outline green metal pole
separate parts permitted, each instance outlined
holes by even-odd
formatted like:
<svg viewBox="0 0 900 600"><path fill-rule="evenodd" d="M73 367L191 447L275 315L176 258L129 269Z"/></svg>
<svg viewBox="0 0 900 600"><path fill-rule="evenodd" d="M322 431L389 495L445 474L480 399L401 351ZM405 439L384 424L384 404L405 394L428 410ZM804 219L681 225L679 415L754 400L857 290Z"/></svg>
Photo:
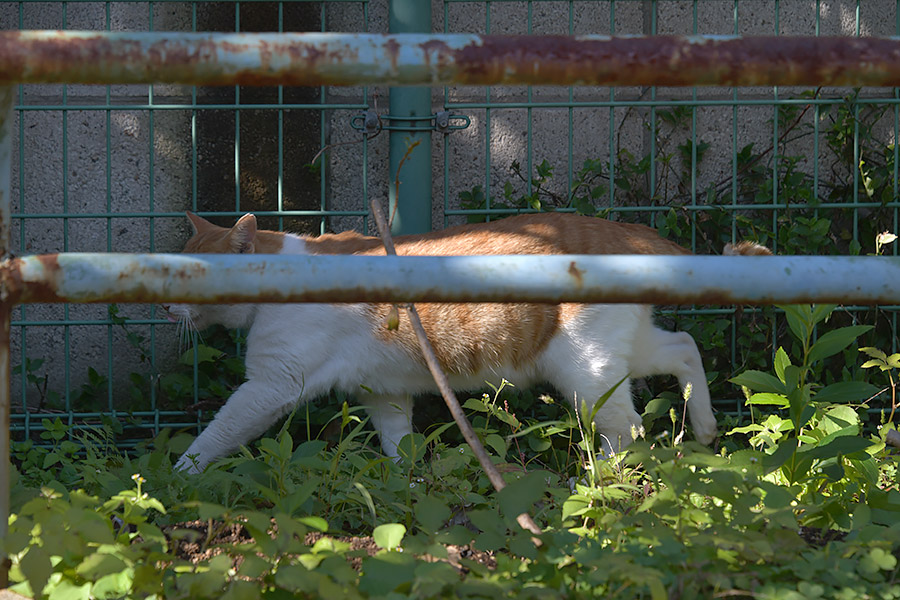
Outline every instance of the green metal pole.
<svg viewBox="0 0 900 600"><path fill-rule="evenodd" d="M431 126L428 118L432 114L431 87L390 87L390 116L400 118L391 121L390 125L402 129L390 131L389 154L389 191L391 230L393 234L423 233L431 230L432 215L431 131L404 131L402 128L421 128ZM427 0L391 0L389 7L389 33L431 33L431 2ZM403 120L407 117L416 117L420 119ZM409 152L410 147L417 142L417 146Z"/></svg>

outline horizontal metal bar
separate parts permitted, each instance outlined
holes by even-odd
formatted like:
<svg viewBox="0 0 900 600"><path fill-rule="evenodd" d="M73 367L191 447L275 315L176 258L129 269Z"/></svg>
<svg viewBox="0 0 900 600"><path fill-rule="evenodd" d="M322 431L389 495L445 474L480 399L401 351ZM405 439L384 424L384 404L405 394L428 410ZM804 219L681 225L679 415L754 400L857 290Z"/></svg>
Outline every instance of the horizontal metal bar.
<svg viewBox="0 0 900 600"><path fill-rule="evenodd" d="M445 102L445 106L449 109L473 110L478 109L506 110L536 108L564 109L615 108L651 108L662 109L678 107L731 107L740 106L772 108L774 106L832 106L846 103L845 98L837 95L817 98L750 98L746 99L736 98L712 99L671 99L661 98L654 100L643 100L618 94L615 100L568 101L505 101L501 98L490 102ZM878 106L900 104L900 99L891 94L876 94L869 97L857 97L852 100L852 104L863 106L873 105Z"/></svg>
<svg viewBox="0 0 900 600"><path fill-rule="evenodd" d="M16 213L12 215L12 219L72 219L87 218L94 219L143 218L184 218L184 211L176 212L102 212L80 213ZM253 211L257 217L323 217L346 216L366 216L370 213L365 210L293 210L265 211ZM198 211L197 214L201 216L227 217L228 216L239 217L244 215L247 211L233 211L211 212ZM876 203L878 207L885 206L881 203ZM753 205L754 210L760 205ZM799 206L792 203L792 207Z"/></svg>
<svg viewBox="0 0 900 600"><path fill-rule="evenodd" d="M208 104L187 102L183 104L158 104L136 103L106 104L101 101L95 104L65 104L61 98L59 104L20 104L15 106L15 110L26 111L45 111L49 110L64 111L122 111L126 112L149 111L206 111L275 110L284 111L307 110L363 110L369 107L365 104L317 103L298 104L288 103L262 103L250 104L226 103ZM882 104L887 102L878 102Z"/></svg>
<svg viewBox="0 0 900 600"><path fill-rule="evenodd" d="M446 108L507 110L532 108L579 109L622 107L653 108L662 109L676 107L709 107L762 106L769 108L776 106L831 106L845 103L844 97L839 95L823 96L816 98L756 98L696 99L670 99L642 100L635 97L619 95L616 100L577 101L505 101L501 98L491 102L462 102L448 101L443 104ZM140 111L165 110L170 111L241 110L321 110L325 109L364 110L370 107L364 104L280 104L276 103L254 104L205 104L193 103L177 104L107 104L100 102L94 104L17 104L14 108L20 111ZM854 98L852 102L861 106L877 105L876 106L900 104L900 97L886 93Z"/></svg>
<svg viewBox="0 0 900 600"><path fill-rule="evenodd" d="M67 253L11 259L0 265L0 300L11 302L191 302L220 303L251 302L560 302L624 302L670 304L755 304L821 302L873 304L896 304L900 299L900 257L730 257L579 255L535 256L373 256L96 254Z"/></svg>
<svg viewBox="0 0 900 600"><path fill-rule="evenodd" d="M575 36L504 36L461 34L265 33L212 33L60 31L0 31L0 83L176 83L206 85L383 85L479 85L502 84L554 85L679 86L710 85L739 86L900 86L900 38L812 37L657 36L643 37Z"/></svg>

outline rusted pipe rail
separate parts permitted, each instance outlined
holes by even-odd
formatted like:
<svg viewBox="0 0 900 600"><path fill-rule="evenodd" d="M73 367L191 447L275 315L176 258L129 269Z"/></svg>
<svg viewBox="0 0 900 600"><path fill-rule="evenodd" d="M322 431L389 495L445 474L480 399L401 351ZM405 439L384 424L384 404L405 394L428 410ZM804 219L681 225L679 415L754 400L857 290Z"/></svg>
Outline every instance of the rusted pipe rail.
<svg viewBox="0 0 900 600"><path fill-rule="evenodd" d="M94 254L67 253L11 259L0 265L0 299L7 303L48 302L189 302L212 303L257 302L556 302L701 304L833 302L837 303L900 304L900 257L780 257L564 255L548 256L377 256Z"/></svg>
<svg viewBox="0 0 900 600"><path fill-rule="evenodd" d="M900 86L900 38L693 36L689 37L525 36L327 33L136 33L85 31L0 31L0 84L33 83L174 83L204 85L472 85L501 84L637 86L655 85L668 86L720 85L725 86L796 85L803 86Z"/></svg>

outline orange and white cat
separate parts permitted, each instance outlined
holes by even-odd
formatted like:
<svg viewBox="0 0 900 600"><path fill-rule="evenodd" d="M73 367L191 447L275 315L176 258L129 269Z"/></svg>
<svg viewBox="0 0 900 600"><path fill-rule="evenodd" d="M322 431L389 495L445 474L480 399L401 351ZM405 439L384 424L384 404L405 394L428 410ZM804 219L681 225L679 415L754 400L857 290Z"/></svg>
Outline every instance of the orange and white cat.
<svg viewBox="0 0 900 600"><path fill-rule="evenodd" d="M352 394L365 406L387 456L396 456L399 439L411 432L412 396L437 390L404 313L397 331L384 326L390 306L385 304L296 304L166 305L170 317L198 330L217 323L230 328L247 328L246 379L180 459L177 468L195 471L255 438L300 402L336 389ZM682 386L692 385L688 408L696 439L709 444L717 432L700 353L689 333L665 331L654 326L651 306L630 304L455 304L421 303L416 306L440 361L455 389L472 390L503 377L520 386L546 380L567 398L586 402L588 409L622 378L674 374ZM651 228L588 217L550 213L513 217L485 224L457 226L433 233L396 237L395 242L398 255L613 254L689 255L688 251L662 238ZM186 244L185 253L346 254L384 255L381 240L351 232L313 237L259 230L253 214L244 215L232 228L222 228L188 212L195 234ZM641 419L633 406L630 381L623 382L596 414L596 424L606 453L628 445L641 429ZM739 244L731 253L751 254L768 253L756 245Z"/></svg>

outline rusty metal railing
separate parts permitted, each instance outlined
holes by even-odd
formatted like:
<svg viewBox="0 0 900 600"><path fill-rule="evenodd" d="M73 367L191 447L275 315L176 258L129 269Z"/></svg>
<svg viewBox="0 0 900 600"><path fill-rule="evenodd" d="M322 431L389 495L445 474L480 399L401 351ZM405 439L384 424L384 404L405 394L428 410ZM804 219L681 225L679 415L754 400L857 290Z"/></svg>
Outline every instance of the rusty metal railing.
<svg viewBox="0 0 900 600"><path fill-rule="evenodd" d="M10 400L9 327L12 307L21 302L194 301L446 301L739 302L744 303L850 301L869 304L900 302L900 260L891 258L616 257L612 256L389 258L343 257L239 257L67 254L17 258L9 256L13 84L33 82L117 84L134 83L340 85L375 83L398 85L496 84L623 85L809 85L900 86L900 40L879 38L583 37L507 37L470 35L244 34L64 32L0 32L0 256L0 486L0 537L5 536L9 511L9 440ZM5 583L5 569L0 566L0 584Z"/></svg>
<svg viewBox="0 0 900 600"><path fill-rule="evenodd" d="M93 303L133 302L499 302L512 300L537 303L586 302L590 303L757 304L825 302L865 304L892 304L900 300L900 259L889 257L600 256L592 255L524 256L465 256L205 255L70 253L10 259L0 271L0 282L7 303L58 302Z"/></svg>
<svg viewBox="0 0 900 600"><path fill-rule="evenodd" d="M530 36L321 33L222 34L202 33L145 33L54 31L0 31L0 83L177 83L201 85L450 85L530 84L628 86L762 85L893 86L900 84L900 39L892 38L690 36L686 37Z"/></svg>

